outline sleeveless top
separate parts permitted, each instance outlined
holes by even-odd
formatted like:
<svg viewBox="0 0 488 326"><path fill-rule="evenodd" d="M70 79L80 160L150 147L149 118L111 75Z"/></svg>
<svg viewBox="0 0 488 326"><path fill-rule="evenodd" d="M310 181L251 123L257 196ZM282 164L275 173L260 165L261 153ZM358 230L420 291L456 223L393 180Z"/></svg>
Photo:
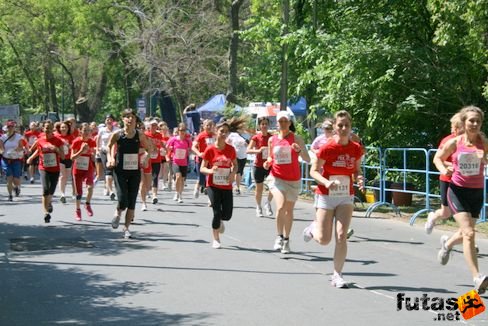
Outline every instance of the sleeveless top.
<svg viewBox="0 0 488 326"><path fill-rule="evenodd" d="M457 148L452 156L452 160L454 171L451 180L452 183L459 187L472 188L484 188L484 174L483 176L484 164L483 159L484 150L482 141L478 141L472 146L466 146L465 144L464 137L460 137L457 143Z"/></svg>
<svg viewBox="0 0 488 326"><path fill-rule="evenodd" d="M300 165L298 159L298 154L291 146L295 141L294 133L290 132L285 138L279 139L278 135L273 135L271 139L271 150L272 162L271 173L274 177L289 181L299 181L301 176Z"/></svg>
<svg viewBox="0 0 488 326"><path fill-rule="evenodd" d="M119 138L117 141L116 166L116 171L127 173L135 174L140 173L139 166L139 150L140 146L139 133L137 130L133 138L128 138L124 131L120 129L119 134Z"/></svg>

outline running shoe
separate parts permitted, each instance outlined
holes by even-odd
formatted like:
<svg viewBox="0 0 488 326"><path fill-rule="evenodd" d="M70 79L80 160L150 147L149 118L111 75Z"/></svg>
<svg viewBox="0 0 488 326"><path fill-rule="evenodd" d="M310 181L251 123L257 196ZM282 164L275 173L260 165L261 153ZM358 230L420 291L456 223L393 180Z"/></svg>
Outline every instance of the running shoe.
<svg viewBox="0 0 488 326"><path fill-rule="evenodd" d="M354 229L350 228L349 228L347 232L346 238L349 239L354 233Z"/></svg>
<svg viewBox="0 0 488 326"><path fill-rule="evenodd" d="M87 210L87 214L89 217L93 216L93 211L90 204L88 203L86 203L85 206L86 212Z"/></svg>
<svg viewBox="0 0 488 326"><path fill-rule="evenodd" d="M117 229L119 227L120 221L120 215L118 215L118 211L116 210L115 214L111 222L111 225L113 229Z"/></svg>
<svg viewBox="0 0 488 326"><path fill-rule="evenodd" d="M183 201L181 197L179 197L177 201L179 202L177 203L183 203Z"/></svg>
<svg viewBox="0 0 488 326"><path fill-rule="evenodd" d="M64 204L66 203L66 198L63 194L60 198L60 202Z"/></svg>
<svg viewBox="0 0 488 326"><path fill-rule="evenodd" d="M116 198L116 197L115 193L112 192L110 195L110 198L113 202Z"/></svg>
<svg viewBox="0 0 488 326"><path fill-rule="evenodd" d="M8 201L12 202L13 200L13 196L12 195L8 195Z"/></svg>
<svg viewBox="0 0 488 326"><path fill-rule="evenodd" d="M48 213L52 213L53 211L53 207L52 203L49 203L48 207L47 211L48 209Z"/></svg>
<svg viewBox="0 0 488 326"><path fill-rule="evenodd" d="M435 225L434 218L434 212L430 212L428 215L427 220L425 223L424 227L427 234L431 234Z"/></svg>
<svg viewBox="0 0 488 326"><path fill-rule="evenodd" d="M273 211L271 206L269 202L267 200L264 205L264 215L268 217L272 217L273 215Z"/></svg>
<svg viewBox="0 0 488 326"><path fill-rule="evenodd" d="M147 211L147 207L146 203L142 203L141 211Z"/></svg>
<svg viewBox="0 0 488 326"><path fill-rule="evenodd" d="M34 184L35 181L34 178L30 178L30 184Z"/></svg>
<svg viewBox="0 0 488 326"><path fill-rule="evenodd" d="M281 249L281 253L284 254L289 254L291 252L289 242L289 240L283 240Z"/></svg>
<svg viewBox="0 0 488 326"><path fill-rule="evenodd" d="M236 195L240 195L241 193L240 189L236 189L235 192Z"/></svg>
<svg viewBox="0 0 488 326"><path fill-rule="evenodd" d="M273 248L275 250L281 250L283 243L283 238L280 236L278 236L275 240Z"/></svg>
<svg viewBox="0 0 488 326"><path fill-rule="evenodd" d="M108 189L104 189L103 195L105 196L109 196L109 194L110 194Z"/></svg>
<svg viewBox="0 0 488 326"><path fill-rule="evenodd" d="M174 201L178 201L179 196L178 195L176 192L173 198Z"/></svg>
<svg viewBox="0 0 488 326"><path fill-rule="evenodd" d="M75 214L75 218L77 221L81 221L82 219L81 209L76 209Z"/></svg>
<svg viewBox="0 0 488 326"><path fill-rule="evenodd" d="M484 294L488 286L488 277L484 275L480 274L479 275L479 276L474 279L474 287L478 294Z"/></svg>
<svg viewBox="0 0 488 326"><path fill-rule="evenodd" d="M46 223L50 223L51 217L51 215L49 214L45 214L44 218L44 222Z"/></svg>
<svg viewBox="0 0 488 326"><path fill-rule="evenodd" d="M152 204L157 204L158 202L158 198L154 196L153 198L152 196Z"/></svg>
<svg viewBox="0 0 488 326"><path fill-rule="evenodd" d="M130 239L132 236L128 229L125 229L124 232L124 239Z"/></svg>
<svg viewBox="0 0 488 326"><path fill-rule="evenodd" d="M220 249L221 247L221 243L219 241L215 240L213 240L212 244L212 248L216 249Z"/></svg>
<svg viewBox="0 0 488 326"><path fill-rule="evenodd" d="M20 197L19 196L21 192L21 191L20 187L14 187L14 192L16 197Z"/></svg>
<svg viewBox="0 0 488 326"><path fill-rule="evenodd" d="M450 256L451 249L448 249L446 245L447 240L448 242L449 236L445 235L443 235L440 239L441 248L438 253L438 260L441 265L445 265L448 263Z"/></svg>
<svg viewBox="0 0 488 326"><path fill-rule="evenodd" d="M193 195L195 199L198 199L199 197L199 189L198 188L194 190Z"/></svg>
<svg viewBox="0 0 488 326"><path fill-rule="evenodd" d="M221 221L219 231L220 234L223 234L225 231L225 225L223 221Z"/></svg>
<svg viewBox="0 0 488 326"><path fill-rule="evenodd" d="M256 209L256 217L264 217L263 212L263 211L262 207L257 206Z"/></svg>
<svg viewBox="0 0 488 326"><path fill-rule="evenodd" d="M308 242L313 239L313 235L312 233L315 227L315 221L314 221L303 230L303 238L305 242Z"/></svg>
<svg viewBox="0 0 488 326"><path fill-rule="evenodd" d="M342 277L342 275L334 273L331 278L331 285L337 288L348 288L348 286L347 284Z"/></svg>

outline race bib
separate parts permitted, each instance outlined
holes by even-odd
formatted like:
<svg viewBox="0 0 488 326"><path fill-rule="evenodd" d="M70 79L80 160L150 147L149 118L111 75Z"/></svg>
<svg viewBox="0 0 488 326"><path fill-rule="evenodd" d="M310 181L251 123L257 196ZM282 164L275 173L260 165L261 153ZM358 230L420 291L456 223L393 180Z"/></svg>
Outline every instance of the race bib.
<svg viewBox="0 0 488 326"><path fill-rule="evenodd" d="M89 163L90 157L86 156L79 156L76 160L76 167L78 170L82 170L87 171L89 167Z"/></svg>
<svg viewBox="0 0 488 326"><path fill-rule="evenodd" d="M213 177L213 184L215 185L228 186L229 184L229 177L231 169L229 168L219 168L214 172Z"/></svg>
<svg viewBox="0 0 488 326"><path fill-rule="evenodd" d="M265 160L268 158L268 151L269 151L268 147L262 147L261 156L262 154L262 159Z"/></svg>
<svg viewBox="0 0 488 326"><path fill-rule="evenodd" d="M43 158L44 167L56 167L57 165L57 161L56 154L54 153L44 153Z"/></svg>
<svg viewBox="0 0 488 326"><path fill-rule="evenodd" d="M166 154L166 149L164 148L160 148L160 154L161 156L165 156Z"/></svg>
<svg viewBox="0 0 488 326"><path fill-rule="evenodd" d="M349 176L341 175L334 175L329 177L330 182L331 181L339 181L340 184L338 185L333 189L329 188L329 196L332 197L339 197L350 196L350 178Z"/></svg>
<svg viewBox="0 0 488 326"><path fill-rule="evenodd" d="M292 160L292 156L291 152L292 148L289 146L277 146L273 148L274 155L276 164L280 165L283 164L291 164Z"/></svg>
<svg viewBox="0 0 488 326"><path fill-rule="evenodd" d="M133 154L125 153L127 154L123 154L123 170L137 170L139 169L138 158L138 154L136 153L131 153Z"/></svg>
<svg viewBox="0 0 488 326"><path fill-rule="evenodd" d="M184 149L179 148L175 149L175 154L174 158L180 160L184 160L186 157L186 153L188 152Z"/></svg>
<svg viewBox="0 0 488 326"><path fill-rule="evenodd" d="M63 150L65 157L68 155L69 149L68 145L64 144L63 146Z"/></svg>
<svg viewBox="0 0 488 326"><path fill-rule="evenodd" d="M153 151L152 153L151 151L150 158L153 159L157 159L158 157L158 151Z"/></svg>
<svg viewBox="0 0 488 326"><path fill-rule="evenodd" d="M207 145L213 145L215 142L215 138L205 138L205 141Z"/></svg>
<svg viewBox="0 0 488 326"><path fill-rule="evenodd" d="M460 153L458 157L458 162L459 168L461 175L466 176L471 176L478 175L480 172L480 166L481 160L476 153L472 152L474 153Z"/></svg>

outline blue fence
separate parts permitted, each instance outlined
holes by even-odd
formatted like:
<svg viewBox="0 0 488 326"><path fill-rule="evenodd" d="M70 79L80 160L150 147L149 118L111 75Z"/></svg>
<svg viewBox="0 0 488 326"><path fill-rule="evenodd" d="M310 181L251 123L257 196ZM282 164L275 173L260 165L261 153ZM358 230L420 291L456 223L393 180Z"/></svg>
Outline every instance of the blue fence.
<svg viewBox="0 0 488 326"><path fill-rule="evenodd" d="M366 152L362 164L363 174L366 178L366 184L365 188L376 193L375 201L366 211L366 217L370 217L373 211L379 207L384 206L391 208L398 215L402 214L395 202L395 196L399 194L408 194L415 195L417 199L422 199L425 206L413 214L410 220L410 224L413 224L418 216L423 215L438 208L438 207L431 208L431 200L441 198L437 192L439 183L438 179L439 173L432 162L436 149L427 150L423 148L388 148L384 149L377 147L367 147ZM301 193L311 193L314 182L309 173L310 169L310 165L302 161L301 168L302 175L301 188ZM478 222L486 222L486 210L488 206L486 198L487 186L487 173L485 173L485 182L484 195L485 201Z"/></svg>

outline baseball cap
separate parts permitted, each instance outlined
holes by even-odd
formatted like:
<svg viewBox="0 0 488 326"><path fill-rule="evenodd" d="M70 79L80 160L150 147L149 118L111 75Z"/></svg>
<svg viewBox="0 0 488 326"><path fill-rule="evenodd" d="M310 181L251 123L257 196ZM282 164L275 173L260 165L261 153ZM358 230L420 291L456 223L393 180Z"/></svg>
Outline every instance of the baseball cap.
<svg viewBox="0 0 488 326"><path fill-rule="evenodd" d="M277 122L278 121L283 118L288 119L286 120L291 121L291 117L289 113L286 111L282 111L278 112L278 113L276 117Z"/></svg>
<svg viewBox="0 0 488 326"><path fill-rule="evenodd" d="M158 121L154 119L149 122L150 125L154 124L158 125Z"/></svg>

